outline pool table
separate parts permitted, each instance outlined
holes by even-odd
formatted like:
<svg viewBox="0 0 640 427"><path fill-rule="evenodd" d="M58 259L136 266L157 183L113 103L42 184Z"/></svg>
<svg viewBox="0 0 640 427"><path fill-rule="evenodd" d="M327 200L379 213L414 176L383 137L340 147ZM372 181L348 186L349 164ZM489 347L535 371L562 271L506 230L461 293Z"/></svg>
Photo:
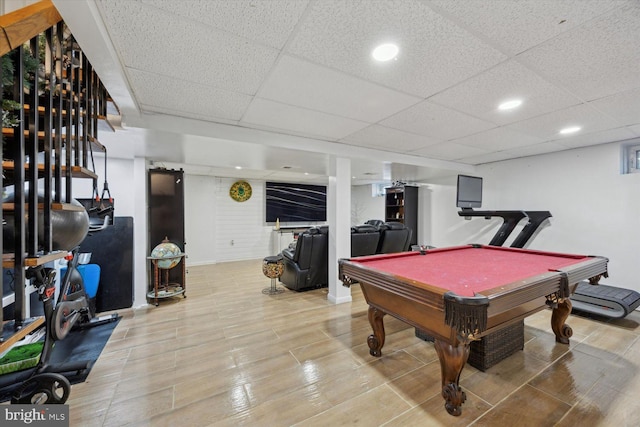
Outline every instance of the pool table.
<svg viewBox="0 0 640 427"><path fill-rule="evenodd" d="M452 415L459 415L466 396L459 385L460 375L469 355L470 342L521 320L546 307L552 307L551 324L557 342L568 344L572 329L564 323L571 311L570 295L580 281L600 276L606 276L608 259L604 257L567 254L473 244L462 246L369 256L339 260L339 277L347 287L358 282L369 306L368 316L373 332L367 340L371 355L380 356L385 340L383 318L387 313L433 336L441 367L442 389L446 410Z"/></svg>

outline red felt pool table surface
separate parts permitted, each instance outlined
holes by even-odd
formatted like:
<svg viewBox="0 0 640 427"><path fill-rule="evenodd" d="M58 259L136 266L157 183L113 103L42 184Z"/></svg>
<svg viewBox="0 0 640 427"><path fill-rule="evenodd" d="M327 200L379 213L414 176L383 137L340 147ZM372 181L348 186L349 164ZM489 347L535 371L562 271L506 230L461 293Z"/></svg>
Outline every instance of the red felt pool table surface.
<svg viewBox="0 0 640 427"><path fill-rule="evenodd" d="M491 289L579 263L589 258L589 256L543 252L531 250L516 250L510 248L483 246L481 250L472 245L428 250L424 256L417 252L409 252L354 258L352 262L402 278L415 284L427 285L449 290L461 296L472 296L486 290Z"/></svg>

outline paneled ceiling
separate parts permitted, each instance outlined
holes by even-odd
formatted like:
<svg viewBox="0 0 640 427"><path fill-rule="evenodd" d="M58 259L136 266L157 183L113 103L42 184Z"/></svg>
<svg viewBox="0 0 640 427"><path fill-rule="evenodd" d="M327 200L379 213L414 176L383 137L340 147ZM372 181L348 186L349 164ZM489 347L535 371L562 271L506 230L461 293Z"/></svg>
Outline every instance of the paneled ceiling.
<svg viewBox="0 0 640 427"><path fill-rule="evenodd" d="M319 176L327 175L327 157L332 154L353 158L353 173L361 182L387 179L420 180L446 172L472 170L473 165L640 137L640 2L636 0L257 0L87 0L79 1L55 0L56 5L121 108L126 129L143 128L156 135L172 130L198 136L186 149L176 140L148 139L145 155L157 161L188 165L211 174L239 174L310 173ZM371 51L380 43L395 43L400 51L394 60L379 63L372 58ZM497 106L514 98L523 101L519 108L502 111ZM243 172L231 172L241 160L239 153L251 159ZM559 132L566 127L580 127L576 133L564 135Z"/></svg>

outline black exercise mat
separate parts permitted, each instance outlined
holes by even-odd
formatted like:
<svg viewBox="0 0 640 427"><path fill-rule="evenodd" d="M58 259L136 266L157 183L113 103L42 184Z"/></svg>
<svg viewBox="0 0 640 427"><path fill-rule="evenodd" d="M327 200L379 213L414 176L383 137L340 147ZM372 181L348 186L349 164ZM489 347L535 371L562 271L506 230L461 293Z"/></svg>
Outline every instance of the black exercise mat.
<svg viewBox="0 0 640 427"><path fill-rule="evenodd" d="M67 372L55 370L63 374L73 385L85 381L93 365L98 358L112 333L119 322L119 317L111 322L84 329L73 330L61 341L56 342L49 360L49 365L85 365L81 362L88 362L85 369L79 370L75 367ZM0 390L0 402L9 401L13 392L29 374L32 370L28 370L5 375L0 378L0 384L4 385Z"/></svg>

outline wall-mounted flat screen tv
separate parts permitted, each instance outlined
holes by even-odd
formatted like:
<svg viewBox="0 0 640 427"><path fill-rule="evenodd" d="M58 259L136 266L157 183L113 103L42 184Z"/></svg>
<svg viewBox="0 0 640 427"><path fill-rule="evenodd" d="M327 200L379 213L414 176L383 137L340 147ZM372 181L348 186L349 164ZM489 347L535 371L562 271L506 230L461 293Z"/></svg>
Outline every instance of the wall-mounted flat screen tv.
<svg viewBox="0 0 640 427"><path fill-rule="evenodd" d="M457 184L457 198L456 206L462 208L478 208L482 206L482 189L483 179L479 177L463 175L458 175Z"/></svg>
<svg viewBox="0 0 640 427"><path fill-rule="evenodd" d="M322 185L314 185L276 182L266 182L266 222L276 222L277 219L281 222L313 222L326 221L327 216L326 211L326 201L327 187Z"/></svg>

